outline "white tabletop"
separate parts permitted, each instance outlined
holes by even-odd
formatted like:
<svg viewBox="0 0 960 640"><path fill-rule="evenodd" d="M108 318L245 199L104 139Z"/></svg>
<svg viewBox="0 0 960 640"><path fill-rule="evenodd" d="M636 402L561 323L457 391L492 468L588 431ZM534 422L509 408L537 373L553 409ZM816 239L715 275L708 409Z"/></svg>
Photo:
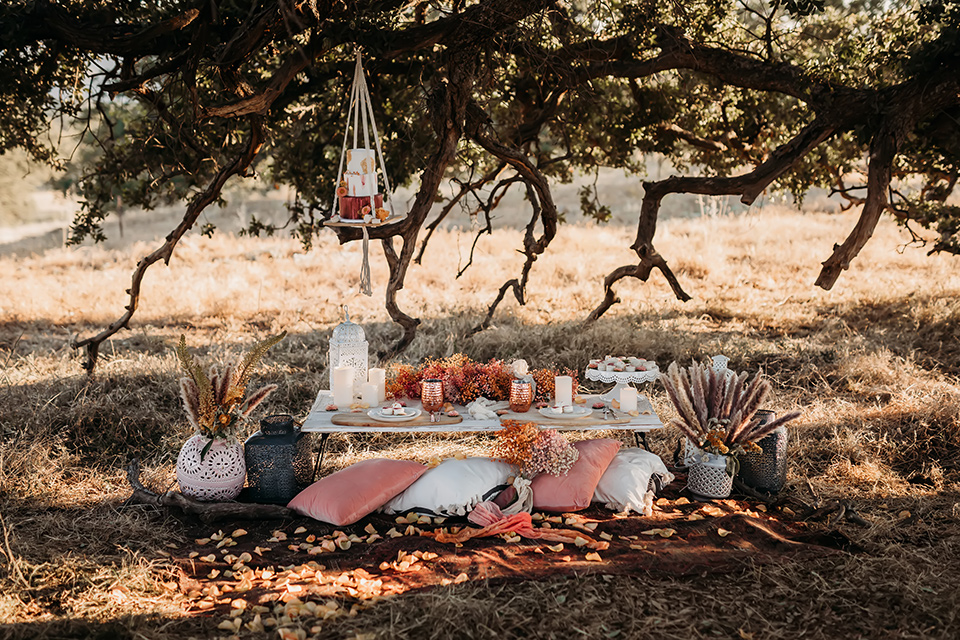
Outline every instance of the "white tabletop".
<svg viewBox="0 0 960 640"><path fill-rule="evenodd" d="M493 432L502 429L499 419L481 420L473 418L464 407L459 406L455 407L463 418L462 422L451 424L426 425L422 424L406 426L402 423L388 422L375 426L334 425L331 418L339 412L325 410L326 406L332 404L332 394L326 390L321 390L301 428L302 432L331 433L435 432ZM575 418L567 424L554 420L550 421L549 427L559 430L613 430L650 431L664 427L645 395L638 395L637 401L640 415L633 417L626 423L578 425ZM538 422L539 413L532 409L529 413L530 422ZM412 408L421 408L419 400L407 400L407 404ZM588 407L597 400L597 396L584 396ZM630 417L618 412L618 418Z"/></svg>

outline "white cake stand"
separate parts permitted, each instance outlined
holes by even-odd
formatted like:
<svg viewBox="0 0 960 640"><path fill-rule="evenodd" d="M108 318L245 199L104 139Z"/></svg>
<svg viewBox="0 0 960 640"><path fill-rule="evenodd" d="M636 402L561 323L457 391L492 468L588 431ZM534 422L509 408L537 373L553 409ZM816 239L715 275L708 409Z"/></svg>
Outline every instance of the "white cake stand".
<svg viewBox="0 0 960 640"><path fill-rule="evenodd" d="M615 400L619 401L620 391L631 383L640 384L657 380L660 374L658 367L654 366L654 368L644 371L624 372L602 371L590 368L586 369L585 374L587 379L593 381L598 381L606 383L616 383L616 386L606 393L600 396L604 401L609 402Z"/></svg>

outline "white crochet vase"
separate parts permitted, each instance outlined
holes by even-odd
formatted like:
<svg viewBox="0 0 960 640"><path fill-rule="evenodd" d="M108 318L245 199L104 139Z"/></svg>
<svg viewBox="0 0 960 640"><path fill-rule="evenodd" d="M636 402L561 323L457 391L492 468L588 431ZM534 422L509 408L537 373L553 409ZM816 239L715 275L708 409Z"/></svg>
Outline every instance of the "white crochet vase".
<svg viewBox="0 0 960 640"><path fill-rule="evenodd" d="M201 460L201 452L211 439L198 434L188 439L181 449L177 462L177 478L182 494L203 501L223 501L234 500L240 493L244 485L246 473L243 445L235 438L215 440Z"/></svg>

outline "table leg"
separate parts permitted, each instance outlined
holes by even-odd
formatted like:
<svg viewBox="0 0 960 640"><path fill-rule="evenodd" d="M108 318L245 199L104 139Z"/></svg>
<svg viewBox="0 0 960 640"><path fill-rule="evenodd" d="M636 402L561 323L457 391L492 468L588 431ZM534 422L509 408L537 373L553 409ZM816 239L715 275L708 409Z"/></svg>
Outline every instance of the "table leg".
<svg viewBox="0 0 960 640"><path fill-rule="evenodd" d="M643 447L645 450L650 451L650 449L647 438L647 431L634 431L635 442L638 447ZM641 438L642 440L642 446L641 444Z"/></svg>
<svg viewBox="0 0 960 640"><path fill-rule="evenodd" d="M319 447L316 455L312 478L311 482L316 481L317 474L322 465L323 457L326 443L330 433L322 433Z"/></svg>

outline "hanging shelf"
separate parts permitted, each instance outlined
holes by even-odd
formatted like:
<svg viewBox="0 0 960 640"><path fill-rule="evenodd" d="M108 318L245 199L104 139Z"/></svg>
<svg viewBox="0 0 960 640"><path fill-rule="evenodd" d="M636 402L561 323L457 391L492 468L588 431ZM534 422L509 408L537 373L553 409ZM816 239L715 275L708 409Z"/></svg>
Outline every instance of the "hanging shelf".
<svg viewBox="0 0 960 640"><path fill-rule="evenodd" d="M370 228L403 221L407 215L394 212L392 193L386 172L372 105L360 54L358 50L338 172L338 182L331 209L332 217L323 222L324 226ZM352 148L347 147L352 131ZM382 178L383 192L379 189ZM366 230L363 237L366 243L367 237Z"/></svg>

